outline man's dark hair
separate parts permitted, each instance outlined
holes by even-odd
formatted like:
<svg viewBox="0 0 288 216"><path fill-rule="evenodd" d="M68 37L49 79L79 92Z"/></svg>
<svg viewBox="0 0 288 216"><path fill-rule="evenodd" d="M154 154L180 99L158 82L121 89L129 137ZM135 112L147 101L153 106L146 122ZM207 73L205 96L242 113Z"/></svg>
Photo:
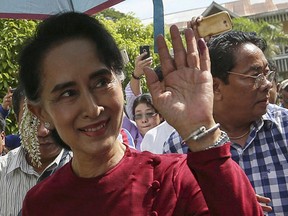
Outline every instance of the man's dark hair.
<svg viewBox="0 0 288 216"><path fill-rule="evenodd" d="M209 52L210 56L211 64L211 70L212 76L221 79L224 83L228 84L228 71L230 71L235 67L236 63L236 57L238 52L238 48L244 44L251 43L258 47L264 52L267 48L267 44L265 40L257 36L255 32L230 31L220 35L212 38L208 43Z"/></svg>

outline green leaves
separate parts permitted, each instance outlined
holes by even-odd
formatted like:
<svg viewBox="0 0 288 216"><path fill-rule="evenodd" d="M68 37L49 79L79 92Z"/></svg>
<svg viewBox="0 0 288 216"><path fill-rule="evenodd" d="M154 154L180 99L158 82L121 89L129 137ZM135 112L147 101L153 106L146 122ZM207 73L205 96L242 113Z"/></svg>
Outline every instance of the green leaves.
<svg viewBox="0 0 288 216"><path fill-rule="evenodd" d="M263 21L256 22L246 18L237 18L233 19L233 28L234 30L238 30L246 32L256 32L259 36L264 38L266 41L268 46L265 55L269 58L275 57L275 55L277 55L281 54L281 47L288 44L288 38L287 34L284 33L282 24L280 23L270 23Z"/></svg>
<svg viewBox="0 0 288 216"><path fill-rule="evenodd" d="M0 30L1 28L0 35L0 102L2 105L2 100L6 93L9 87L16 87L18 82L17 76L18 66L17 61L18 55L24 41L33 34L36 26L38 22L36 21L4 19L0 19ZM12 111L7 120L6 134L17 133L18 130L16 126L16 121Z"/></svg>

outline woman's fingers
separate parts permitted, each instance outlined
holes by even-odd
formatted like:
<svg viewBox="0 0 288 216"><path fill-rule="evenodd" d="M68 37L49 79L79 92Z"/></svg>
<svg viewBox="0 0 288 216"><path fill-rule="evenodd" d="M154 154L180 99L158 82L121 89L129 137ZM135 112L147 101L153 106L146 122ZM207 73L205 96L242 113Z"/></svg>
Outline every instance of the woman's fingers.
<svg viewBox="0 0 288 216"><path fill-rule="evenodd" d="M167 45L163 36L164 35L159 35L157 38L157 42L158 50L160 61L161 67L163 74L164 77L169 73L175 70L175 65L174 60L171 56L168 49Z"/></svg>
<svg viewBox="0 0 288 216"><path fill-rule="evenodd" d="M170 29L171 39L172 37L172 43L174 54L174 58L177 70L182 68L187 67L186 52L185 48L183 44L182 39L180 35L178 27L176 25L172 25Z"/></svg>
<svg viewBox="0 0 288 216"><path fill-rule="evenodd" d="M192 29L186 29L185 32L185 36L187 47L187 66L191 68L195 68L199 69L200 68L199 55L198 51L197 46L196 40L193 32Z"/></svg>

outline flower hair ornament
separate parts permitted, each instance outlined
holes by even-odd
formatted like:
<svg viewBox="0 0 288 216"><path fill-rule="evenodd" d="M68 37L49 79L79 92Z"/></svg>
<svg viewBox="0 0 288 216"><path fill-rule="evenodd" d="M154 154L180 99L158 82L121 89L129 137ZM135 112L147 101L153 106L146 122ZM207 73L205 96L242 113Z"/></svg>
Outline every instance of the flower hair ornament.
<svg viewBox="0 0 288 216"><path fill-rule="evenodd" d="M40 161L40 155L39 144L37 136L38 126L40 125L40 121L39 120L33 113L29 111L27 104L27 98L24 99L23 111L23 115L19 126L19 130L21 141L21 143L23 147L26 151L28 155L31 159L32 165L40 167L42 165Z"/></svg>

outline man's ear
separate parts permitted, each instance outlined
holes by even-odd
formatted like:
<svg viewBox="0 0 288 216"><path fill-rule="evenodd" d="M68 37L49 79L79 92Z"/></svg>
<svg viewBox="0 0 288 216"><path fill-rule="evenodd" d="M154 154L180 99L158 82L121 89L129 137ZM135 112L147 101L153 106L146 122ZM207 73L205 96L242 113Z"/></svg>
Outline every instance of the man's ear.
<svg viewBox="0 0 288 216"><path fill-rule="evenodd" d="M46 111L39 105L33 105L29 104L27 105L29 110L29 111L33 113L36 117L37 115L37 118L44 122L48 121L49 117L48 119L48 115Z"/></svg>
<svg viewBox="0 0 288 216"><path fill-rule="evenodd" d="M222 98L221 86L223 85L222 79L221 81L219 78L215 77L213 77L213 88L214 96L214 100L221 100Z"/></svg>

